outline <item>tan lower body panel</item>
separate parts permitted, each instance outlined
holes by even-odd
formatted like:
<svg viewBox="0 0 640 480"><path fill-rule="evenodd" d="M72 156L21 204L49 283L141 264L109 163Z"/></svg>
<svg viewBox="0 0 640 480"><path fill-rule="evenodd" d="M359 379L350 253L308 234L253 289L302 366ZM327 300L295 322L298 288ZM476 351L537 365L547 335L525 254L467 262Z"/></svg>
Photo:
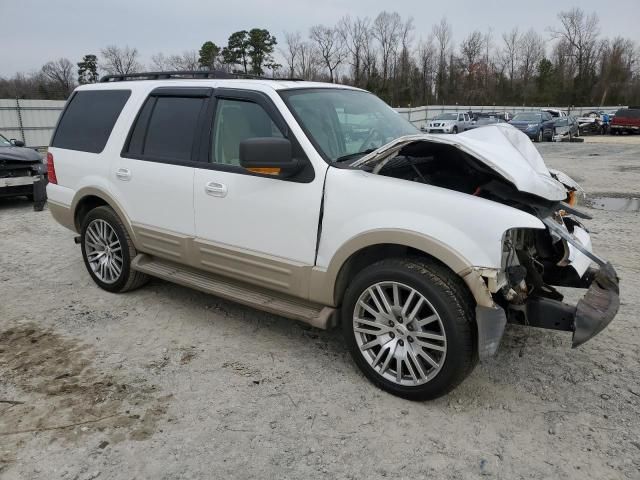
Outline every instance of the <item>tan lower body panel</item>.
<svg viewBox="0 0 640 480"><path fill-rule="evenodd" d="M223 278L217 275L167 260L139 253L132 262L132 268L143 273L208 293L258 309L303 322L318 328L326 329L332 326L335 309L290 296L276 293L251 285Z"/></svg>

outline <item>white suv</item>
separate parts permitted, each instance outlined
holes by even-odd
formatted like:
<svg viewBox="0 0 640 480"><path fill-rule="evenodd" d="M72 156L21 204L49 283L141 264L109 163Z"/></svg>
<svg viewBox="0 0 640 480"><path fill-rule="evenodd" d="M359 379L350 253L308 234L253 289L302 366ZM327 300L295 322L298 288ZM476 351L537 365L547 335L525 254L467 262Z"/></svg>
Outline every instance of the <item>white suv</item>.
<svg viewBox="0 0 640 480"><path fill-rule="evenodd" d="M507 322L573 332L574 347L600 332L614 318L619 304L618 280L613 267L592 253L589 235L578 219L587 217L572 207L579 187L561 172L550 172L526 136L507 124L492 126L449 137L422 134L371 93L344 86L296 81L215 78L213 71L191 75L166 73L104 78L100 84L80 86L70 98L57 127L48 153L49 209L57 221L77 233L87 270L97 285L113 293L140 287L151 275L325 329L340 323L355 362L370 380L391 393L413 399L434 398L452 389L470 373L477 361L495 353ZM551 284L589 289L576 307L562 303L562 296Z"/></svg>

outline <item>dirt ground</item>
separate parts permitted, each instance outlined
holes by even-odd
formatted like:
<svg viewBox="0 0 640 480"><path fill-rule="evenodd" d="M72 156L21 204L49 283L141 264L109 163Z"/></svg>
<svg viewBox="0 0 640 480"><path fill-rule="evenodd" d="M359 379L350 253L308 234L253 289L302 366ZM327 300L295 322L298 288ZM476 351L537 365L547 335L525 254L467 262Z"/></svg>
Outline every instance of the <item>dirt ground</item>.
<svg viewBox="0 0 640 480"><path fill-rule="evenodd" d="M355 368L337 331L321 331L158 280L135 292L117 296L98 289L87 275L72 233L57 225L46 211L38 213L24 200L0 200L0 477L5 480L52 479L84 480L97 479L322 478L352 479L395 478L475 479L488 477L506 479L640 479L640 293L640 213L584 209L595 217L589 222L596 251L616 265L621 281L621 310L609 328L581 348L570 350L570 334L509 326L496 357L478 366L465 382L447 397L424 403L408 402L375 389ZM611 137L607 143L543 144L539 147L550 166L561 169L582 183L588 195L640 196L640 135L635 142ZM575 301L580 293L568 291L569 300Z"/></svg>

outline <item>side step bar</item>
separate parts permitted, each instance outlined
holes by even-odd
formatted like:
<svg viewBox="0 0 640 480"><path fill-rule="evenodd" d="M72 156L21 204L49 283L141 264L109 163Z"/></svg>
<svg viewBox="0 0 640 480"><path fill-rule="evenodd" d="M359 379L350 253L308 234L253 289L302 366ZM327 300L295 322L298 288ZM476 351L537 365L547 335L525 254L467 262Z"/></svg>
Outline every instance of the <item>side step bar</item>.
<svg viewBox="0 0 640 480"><path fill-rule="evenodd" d="M144 254L139 254L133 259L131 267L135 270L165 280L185 286L254 308L306 323L317 328L326 329L331 327L335 309L281 294L274 293L259 287L244 284L218 276L214 274L198 270Z"/></svg>

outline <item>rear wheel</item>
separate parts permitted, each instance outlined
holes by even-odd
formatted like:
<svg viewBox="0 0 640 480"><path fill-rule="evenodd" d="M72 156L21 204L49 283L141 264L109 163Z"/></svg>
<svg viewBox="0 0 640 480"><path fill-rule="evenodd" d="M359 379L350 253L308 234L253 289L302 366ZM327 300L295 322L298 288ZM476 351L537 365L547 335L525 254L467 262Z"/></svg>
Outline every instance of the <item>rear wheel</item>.
<svg viewBox="0 0 640 480"><path fill-rule="evenodd" d="M341 311L343 334L356 364L373 383L392 394L415 400L436 398L448 392L460 383L473 369L477 356L475 352L473 302L469 293L459 277L435 262L420 258L406 259L397 258L380 261L366 268L359 273L346 291Z"/></svg>
<svg viewBox="0 0 640 480"><path fill-rule="evenodd" d="M103 289L112 292L123 292L137 288L148 280L147 275L132 270L130 265L137 252L122 222L115 212L109 206L100 206L90 211L83 220L81 232L81 248L85 265L94 282Z"/></svg>

